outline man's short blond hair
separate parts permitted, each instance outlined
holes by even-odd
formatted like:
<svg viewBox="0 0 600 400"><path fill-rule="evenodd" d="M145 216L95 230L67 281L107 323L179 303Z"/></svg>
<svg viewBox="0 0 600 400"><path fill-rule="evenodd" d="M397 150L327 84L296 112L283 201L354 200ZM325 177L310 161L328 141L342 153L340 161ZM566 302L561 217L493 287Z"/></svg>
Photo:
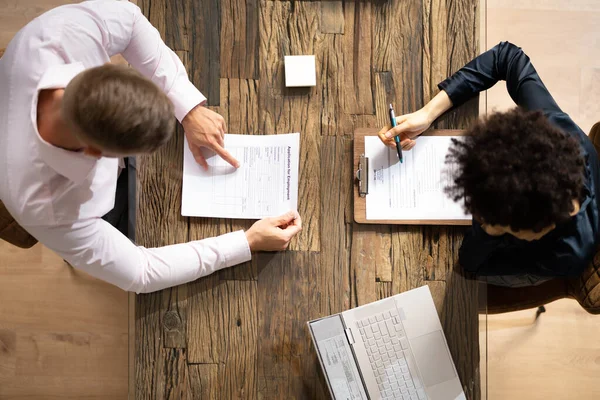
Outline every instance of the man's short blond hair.
<svg viewBox="0 0 600 400"><path fill-rule="evenodd" d="M173 134L175 123L172 104L165 94L152 82L133 69L125 66L108 64L89 69L76 76L65 89L63 100L63 115L78 137L87 144L95 147L104 152L110 152L125 155L131 155L152 152L166 143Z"/></svg>

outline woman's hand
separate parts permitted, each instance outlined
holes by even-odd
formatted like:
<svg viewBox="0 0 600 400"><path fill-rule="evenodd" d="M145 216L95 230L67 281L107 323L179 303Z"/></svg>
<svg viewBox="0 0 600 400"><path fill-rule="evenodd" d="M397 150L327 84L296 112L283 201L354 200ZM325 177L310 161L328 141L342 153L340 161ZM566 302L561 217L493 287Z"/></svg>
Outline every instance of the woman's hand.
<svg viewBox="0 0 600 400"><path fill-rule="evenodd" d="M396 118L397 127L391 128L389 125L381 129L378 135L384 144L395 149L395 144L394 137L400 135L400 143L403 150L411 150L416 144L415 138L429 128L432 122L426 110L423 108L413 113L403 115Z"/></svg>
<svg viewBox="0 0 600 400"><path fill-rule="evenodd" d="M400 135L400 143L403 150L411 150L416 144L415 138L429 128L433 122L441 115L452 107L452 103L446 92L442 90L426 105L421 109L413 113L403 115L396 118L397 127L392 128L389 126L382 128L378 135L382 142L389 147L395 148L395 144L394 137Z"/></svg>

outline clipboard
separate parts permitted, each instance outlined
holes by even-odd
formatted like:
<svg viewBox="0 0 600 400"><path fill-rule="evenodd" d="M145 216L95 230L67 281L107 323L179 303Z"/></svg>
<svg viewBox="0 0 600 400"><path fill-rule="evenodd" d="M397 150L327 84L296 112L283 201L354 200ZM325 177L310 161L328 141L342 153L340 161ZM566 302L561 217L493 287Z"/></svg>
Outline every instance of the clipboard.
<svg viewBox="0 0 600 400"><path fill-rule="evenodd" d="M368 158L364 156L365 148L365 136L376 136L380 129L374 128L359 128L354 131L354 142L353 146L354 157L353 161L354 181L354 219L356 223L363 224L384 224L407 225L455 225L470 226L473 222L470 220L453 219L441 220L366 220L366 194L368 194L368 183L369 165ZM425 131L421 136L465 136L465 130L439 129Z"/></svg>

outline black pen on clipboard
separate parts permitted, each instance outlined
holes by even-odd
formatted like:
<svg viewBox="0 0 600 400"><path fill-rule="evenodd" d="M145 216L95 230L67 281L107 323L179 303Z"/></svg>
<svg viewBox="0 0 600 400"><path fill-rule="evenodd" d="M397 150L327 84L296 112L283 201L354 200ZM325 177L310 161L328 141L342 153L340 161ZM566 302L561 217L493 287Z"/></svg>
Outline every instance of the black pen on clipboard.
<svg viewBox="0 0 600 400"><path fill-rule="evenodd" d="M403 163L403 158L402 149L401 147L399 135L395 135L394 139L396 146L397 152L399 159L400 163ZM392 104L389 104L389 113L390 121L392 128L397 126L395 114Z"/></svg>

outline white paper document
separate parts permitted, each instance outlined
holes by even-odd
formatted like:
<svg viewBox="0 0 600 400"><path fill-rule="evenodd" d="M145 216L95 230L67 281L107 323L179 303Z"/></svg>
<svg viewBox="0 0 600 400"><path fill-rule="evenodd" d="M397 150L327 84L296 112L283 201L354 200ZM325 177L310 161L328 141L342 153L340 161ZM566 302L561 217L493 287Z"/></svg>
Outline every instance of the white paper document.
<svg viewBox="0 0 600 400"><path fill-rule="evenodd" d="M184 146L184 162L182 200L182 215L187 216L254 219L280 215L288 211L297 209L299 148L299 133L275 135L247 135L225 134L225 147L241 164L237 170L209 149L203 149L209 167L206 171L196 162L186 142Z"/></svg>
<svg viewBox="0 0 600 400"><path fill-rule="evenodd" d="M366 197L366 220L470 220L471 216L465 213L461 204L455 202L446 195L444 189L447 185L451 166L446 166L445 159L452 137L448 136L422 136L417 139L417 144L412 150L403 152L403 163L399 162L396 149L387 147L383 144L377 136L365 136L365 155L369 160L368 193Z"/></svg>

